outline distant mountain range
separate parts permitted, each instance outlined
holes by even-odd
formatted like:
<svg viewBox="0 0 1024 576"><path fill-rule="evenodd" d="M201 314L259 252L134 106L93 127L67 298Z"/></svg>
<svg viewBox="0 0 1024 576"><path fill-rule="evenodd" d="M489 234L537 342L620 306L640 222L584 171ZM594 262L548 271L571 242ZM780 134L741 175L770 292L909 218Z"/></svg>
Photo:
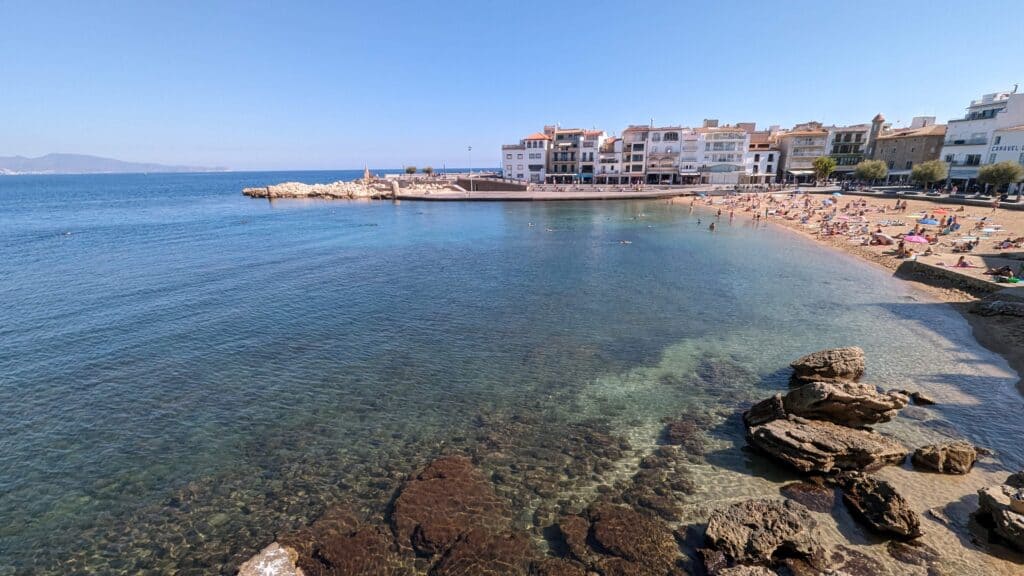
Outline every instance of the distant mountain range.
<svg viewBox="0 0 1024 576"><path fill-rule="evenodd" d="M20 156L0 157L0 175L33 174L78 174L101 173L149 173L226 171L224 167L207 167L166 165L154 163L135 163L88 155L55 153L33 158L28 158Z"/></svg>

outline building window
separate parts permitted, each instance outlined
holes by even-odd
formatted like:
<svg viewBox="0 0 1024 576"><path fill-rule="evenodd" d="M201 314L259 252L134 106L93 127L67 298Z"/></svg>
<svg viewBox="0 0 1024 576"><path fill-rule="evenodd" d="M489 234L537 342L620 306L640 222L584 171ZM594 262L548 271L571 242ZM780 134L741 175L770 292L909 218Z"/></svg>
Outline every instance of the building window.
<svg viewBox="0 0 1024 576"><path fill-rule="evenodd" d="M953 154L947 154L945 158L945 162L952 164L953 163L955 159L955 155Z"/></svg>
<svg viewBox="0 0 1024 576"><path fill-rule="evenodd" d="M1001 140L1001 136L996 136L994 140L994 145L996 145L1000 144Z"/></svg>
<svg viewBox="0 0 1024 576"><path fill-rule="evenodd" d="M862 140L862 135L861 133L857 133L855 136L855 142L861 142Z"/></svg>
<svg viewBox="0 0 1024 576"><path fill-rule="evenodd" d="M523 169L523 165L522 164L518 164L520 165L517 165L517 170L521 170Z"/></svg>
<svg viewBox="0 0 1024 576"><path fill-rule="evenodd" d="M653 133L651 136L651 141L654 142L660 142L661 140L661 134L659 133Z"/></svg>
<svg viewBox="0 0 1024 576"><path fill-rule="evenodd" d="M907 161L905 165L905 169L910 170L912 167L912 161Z"/></svg>
<svg viewBox="0 0 1024 576"><path fill-rule="evenodd" d="M998 156L994 153L991 153L989 157L989 159L988 163L990 164L994 164L996 161L996 156Z"/></svg>
<svg viewBox="0 0 1024 576"><path fill-rule="evenodd" d="M521 154L517 154L517 159L523 159L523 154L519 153Z"/></svg>
<svg viewBox="0 0 1024 576"><path fill-rule="evenodd" d="M759 162L760 160L760 154L755 154L754 157L754 162Z"/></svg>
<svg viewBox="0 0 1024 576"><path fill-rule="evenodd" d="M888 167L889 169L893 169L895 164L893 160L889 160L891 161L888 161Z"/></svg>
<svg viewBox="0 0 1024 576"><path fill-rule="evenodd" d="M511 173L512 169L512 165L505 165L506 171L507 171Z"/></svg>
<svg viewBox="0 0 1024 576"><path fill-rule="evenodd" d="M769 153L768 156L767 161L769 162L773 162L774 158L774 154L773 153Z"/></svg>
<svg viewBox="0 0 1024 576"><path fill-rule="evenodd" d="M967 154L965 160L965 165L971 166L975 166L980 165L981 158L981 154Z"/></svg>
<svg viewBox="0 0 1024 576"><path fill-rule="evenodd" d="M506 159L512 159L512 155L513 154L510 153L506 154Z"/></svg>

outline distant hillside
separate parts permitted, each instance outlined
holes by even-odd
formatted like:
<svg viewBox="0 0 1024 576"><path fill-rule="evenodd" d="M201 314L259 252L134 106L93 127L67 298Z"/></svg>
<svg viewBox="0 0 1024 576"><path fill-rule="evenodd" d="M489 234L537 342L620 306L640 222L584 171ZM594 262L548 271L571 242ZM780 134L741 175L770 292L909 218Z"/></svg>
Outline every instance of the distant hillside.
<svg viewBox="0 0 1024 576"><path fill-rule="evenodd" d="M149 163L137 163L87 155L54 153L35 158L28 158L20 156L0 157L0 174L76 174L99 173L194 172L223 171L227 168L217 167L178 166Z"/></svg>

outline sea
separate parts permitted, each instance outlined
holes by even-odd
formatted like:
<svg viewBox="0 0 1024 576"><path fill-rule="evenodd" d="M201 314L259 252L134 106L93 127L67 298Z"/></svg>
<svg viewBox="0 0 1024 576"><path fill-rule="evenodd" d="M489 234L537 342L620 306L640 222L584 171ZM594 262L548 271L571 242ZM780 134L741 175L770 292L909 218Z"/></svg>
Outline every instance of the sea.
<svg viewBox="0 0 1024 576"><path fill-rule="evenodd" d="M692 521L714 504L773 493L792 476L745 448L739 410L786 387L790 360L832 346L861 345L869 362L865 379L882 387L922 390L940 401L879 428L911 445L959 436L995 451L987 467L1008 470L1024 467L1024 404L1007 363L974 341L969 324L953 309L874 266L742 213L719 219L704 208L663 201L547 202L483 202L260 200L243 197L242 188L289 181L326 182L359 178L362 171L179 174L0 176L0 574L229 574L260 548L340 503L378 519L404 476L440 454L470 453L511 501L523 526L541 530L549 515L580 510L600 485L613 485L658 444L665 419L684 417L700 423L706 450L692 463ZM592 433L616 440L622 459L582 473L570 466L588 446L568 441Z"/></svg>

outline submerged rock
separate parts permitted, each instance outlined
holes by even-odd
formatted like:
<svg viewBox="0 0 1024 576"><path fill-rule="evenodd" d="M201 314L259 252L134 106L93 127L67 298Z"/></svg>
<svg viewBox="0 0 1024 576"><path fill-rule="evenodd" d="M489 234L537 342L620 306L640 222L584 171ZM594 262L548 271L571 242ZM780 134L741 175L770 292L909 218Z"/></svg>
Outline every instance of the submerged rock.
<svg viewBox="0 0 1024 576"><path fill-rule="evenodd" d="M864 521L869 528L878 533L905 539L911 539L921 536L920 516L910 506L904 497L898 493L892 485L883 480L859 473L846 473L839 476L837 480L842 489L844 500L855 516Z"/></svg>
<svg viewBox="0 0 1024 576"><path fill-rule="evenodd" d="M571 556L589 569L605 575L666 576L687 574L680 565L681 554L671 529L661 521L641 514L630 508L608 504L600 504L589 508L586 518L579 516L564 517L559 523L558 527Z"/></svg>
<svg viewBox="0 0 1024 576"><path fill-rule="evenodd" d="M1003 484L978 490L979 500L979 513L991 521L992 529L997 535L1019 550L1024 551L1024 513L1016 511L1023 507L1021 503L1024 496L1021 488L1007 484Z"/></svg>
<svg viewBox="0 0 1024 576"><path fill-rule="evenodd" d="M298 553L297 565L303 570L306 576L354 576L364 574L378 574L384 576L410 576L413 572L408 559L401 556L389 530L383 526L360 521L345 508L333 508L310 526L281 537L283 543L294 548Z"/></svg>
<svg viewBox="0 0 1024 576"><path fill-rule="evenodd" d="M297 568L298 553L292 548L274 542L263 549L257 554L241 565L238 572L238 576L306 576L301 568Z"/></svg>
<svg viewBox="0 0 1024 576"><path fill-rule="evenodd" d="M780 488L780 494L803 505L813 512L829 513L836 504L836 490L832 487L823 486L812 482L794 482Z"/></svg>
<svg viewBox="0 0 1024 576"><path fill-rule="evenodd" d="M804 356L794 361L789 365L794 369L793 380L800 383L819 382L831 382L843 380L856 381L865 373L865 353L860 347L845 347L819 351Z"/></svg>
<svg viewBox="0 0 1024 576"><path fill-rule="evenodd" d="M912 462L916 467L947 474L967 474L972 468L978 456L976 448L969 443L962 441L955 441L939 444L925 446L917 449L912 456Z"/></svg>
<svg viewBox="0 0 1024 576"><path fill-rule="evenodd" d="M755 447L805 473L812 472L824 474L845 470L872 470L888 465L902 463L908 452L902 445L875 432L844 427L825 421L812 420L791 416L785 419L774 420L748 429L748 441Z"/></svg>
<svg viewBox="0 0 1024 576"><path fill-rule="evenodd" d="M399 545L404 548L412 547L418 554L429 555L442 553L471 528L489 528L496 532L504 531L509 522L509 513L505 502L497 497L491 484L467 457L460 456L446 456L435 460L404 484L395 500L391 516L391 523Z"/></svg>
<svg viewBox="0 0 1024 576"><path fill-rule="evenodd" d="M486 529L472 529L457 540L444 554L429 572L430 576L454 576L458 575L505 576L527 575L533 558L531 553L532 545L525 533L512 532L494 533Z"/></svg>
<svg viewBox="0 0 1024 576"><path fill-rule="evenodd" d="M805 507L791 500L782 501L763 499L742 501L715 512L710 516L705 534L707 546L723 555L728 566L739 564L774 566L779 564L783 558L792 557L809 560L821 556L822 550L816 543L814 532L818 523ZM706 564L709 555L703 554Z"/></svg>
<svg viewBox="0 0 1024 576"><path fill-rule="evenodd" d="M811 382L794 389L781 397L781 406L779 398L770 398L751 408L750 413L754 415L746 420L764 421L770 415L777 415L781 409L784 413L817 420L825 420L845 426L856 427L863 427L889 421L897 415L898 411L908 405L908 397L896 392L882 393L873 385L842 381L834 382Z"/></svg>

